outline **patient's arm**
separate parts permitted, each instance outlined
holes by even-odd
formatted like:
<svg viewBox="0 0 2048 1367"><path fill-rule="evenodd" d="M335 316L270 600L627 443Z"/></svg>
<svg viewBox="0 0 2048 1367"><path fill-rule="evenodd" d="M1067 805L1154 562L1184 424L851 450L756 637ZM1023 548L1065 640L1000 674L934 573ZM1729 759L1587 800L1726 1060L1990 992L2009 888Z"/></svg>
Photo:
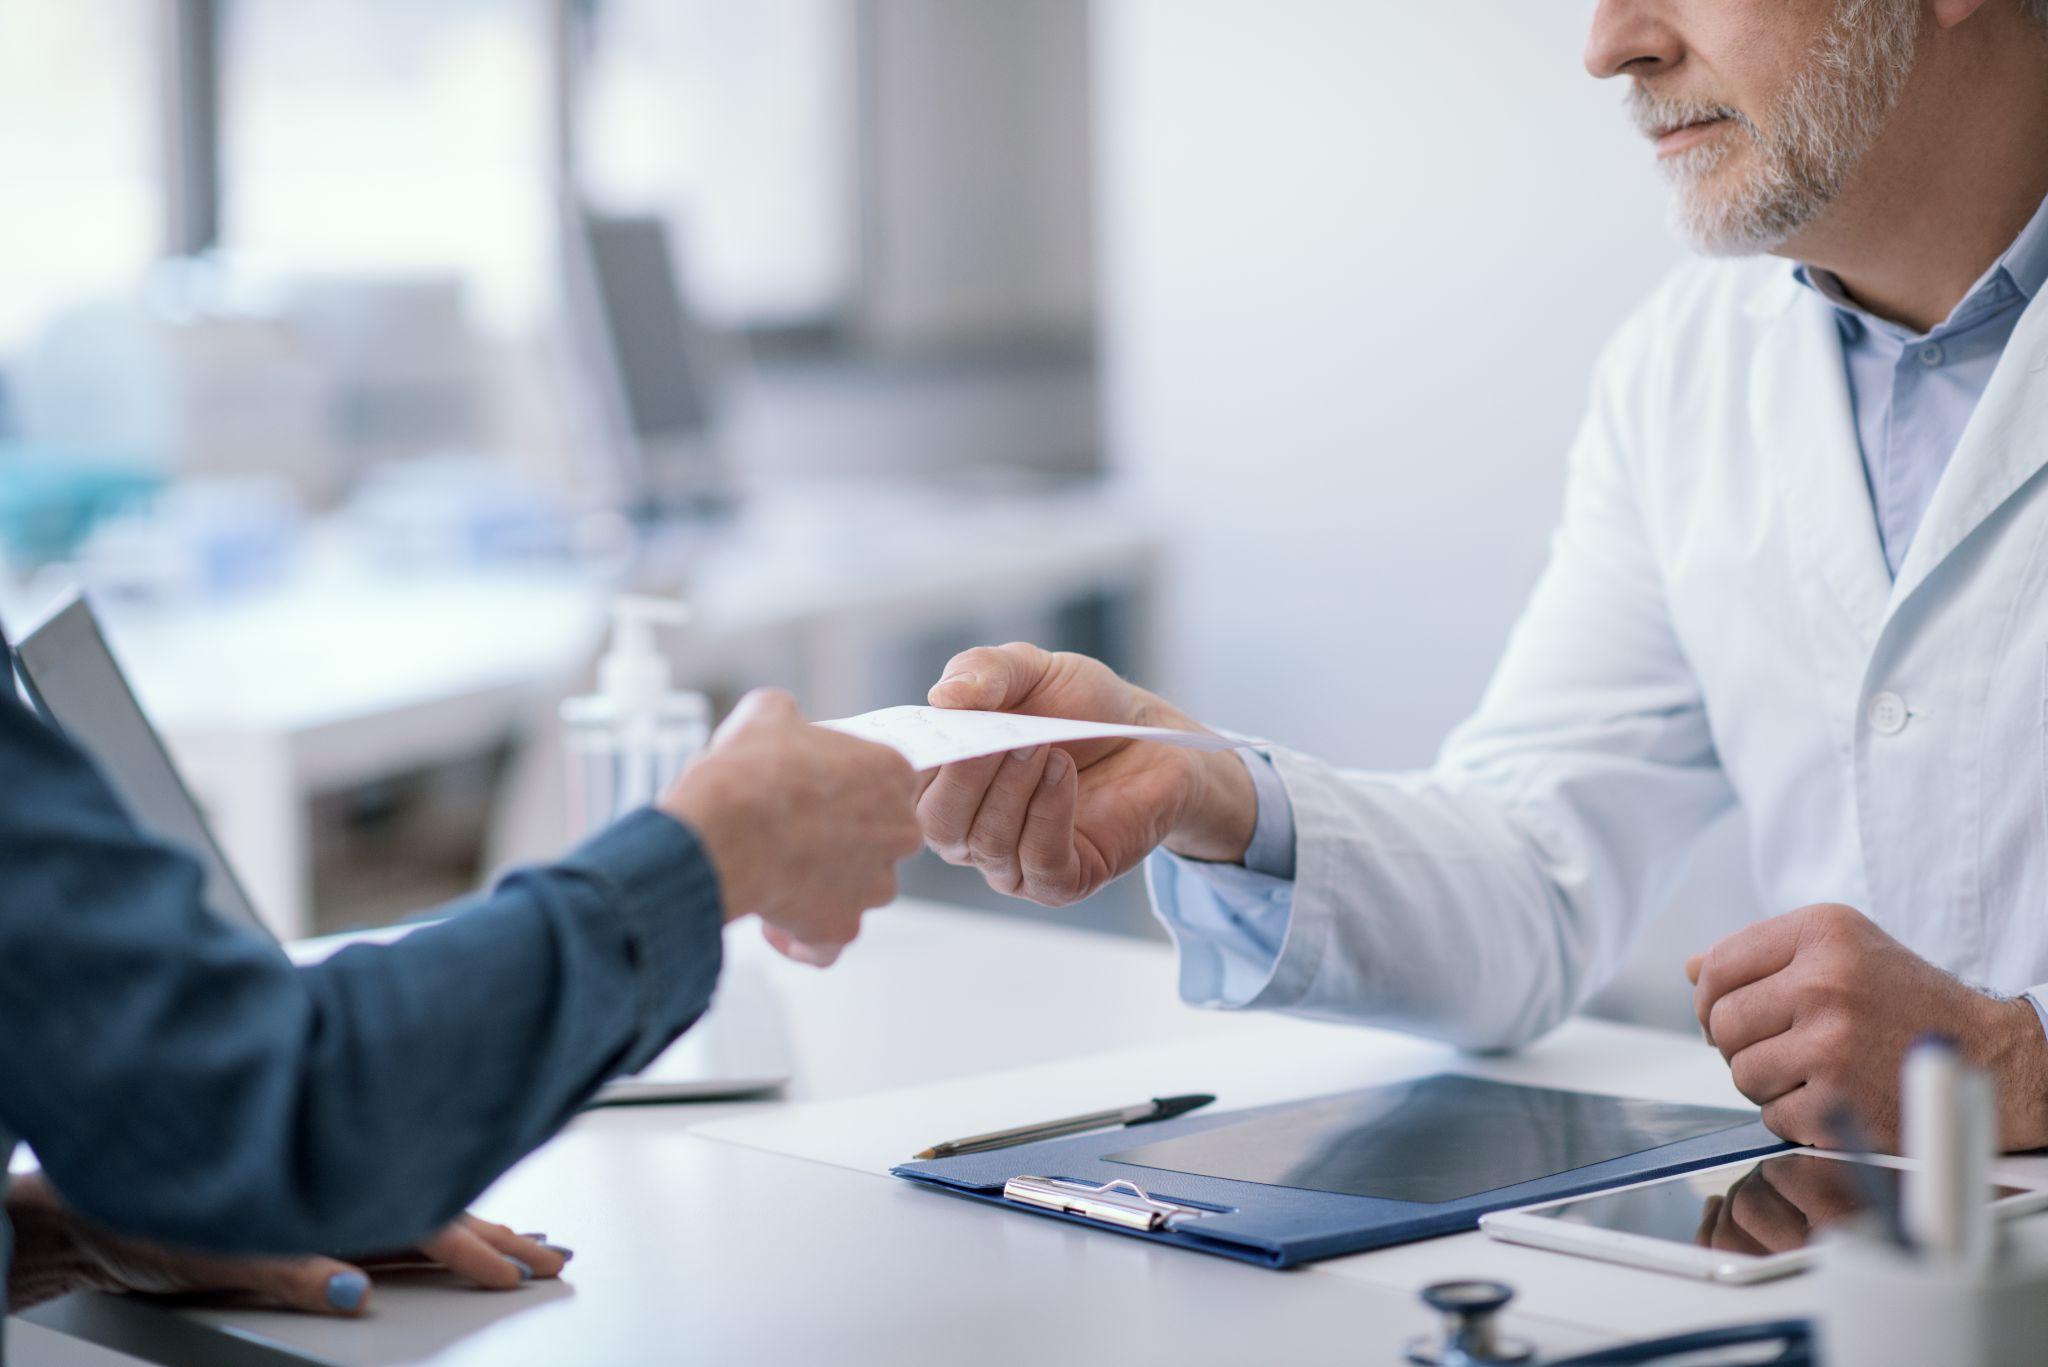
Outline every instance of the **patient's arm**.
<svg viewBox="0 0 2048 1367"><path fill-rule="evenodd" d="M9 1268L7 1304L11 1313L80 1290L187 1295L223 1295L310 1313L341 1316L361 1315L370 1301L370 1274L387 1267L435 1265L477 1287L507 1291L531 1279L557 1277L571 1252L465 1214L415 1249L342 1260L328 1256L225 1257L178 1249L120 1235L95 1225L72 1212L38 1173L17 1180L7 1193L6 1213L15 1233L15 1257Z"/></svg>

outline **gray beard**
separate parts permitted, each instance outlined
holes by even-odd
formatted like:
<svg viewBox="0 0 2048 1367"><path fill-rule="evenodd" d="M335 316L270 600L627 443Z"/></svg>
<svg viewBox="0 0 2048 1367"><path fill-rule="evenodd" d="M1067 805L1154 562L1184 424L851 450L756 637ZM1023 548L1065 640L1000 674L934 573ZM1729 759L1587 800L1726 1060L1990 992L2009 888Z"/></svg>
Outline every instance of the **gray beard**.
<svg viewBox="0 0 2048 1367"><path fill-rule="evenodd" d="M1674 226L1698 251L1711 256L1748 256L1776 251L1833 203L1895 112L1916 57L1920 12L1913 0L1841 0L1835 15L1820 37L1803 70L1761 125L1734 109L1655 99L1638 84L1630 94L1631 111L1642 128L1719 115L1733 121L1759 152L1758 164L1735 186L1708 186L1735 144L1727 136L1667 159L1662 167L1675 186Z"/></svg>

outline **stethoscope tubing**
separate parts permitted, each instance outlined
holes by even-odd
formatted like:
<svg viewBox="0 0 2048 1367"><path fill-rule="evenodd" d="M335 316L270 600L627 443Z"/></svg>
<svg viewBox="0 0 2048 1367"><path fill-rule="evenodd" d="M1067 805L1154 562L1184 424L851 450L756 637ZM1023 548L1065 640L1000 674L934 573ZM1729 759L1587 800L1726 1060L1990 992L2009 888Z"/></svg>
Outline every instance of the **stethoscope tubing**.
<svg viewBox="0 0 2048 1367"><path fill-rule="evenodd" d="M1653 1367L1657 1363L1681 1360L1720 1349L1778 1343L1783 1347L1779 1356L1755 1367L1817 1367L1810 1322L1803 1320L1783 1320L1697 1331L1656 1340L1618 1346L1551 1362L1544 1367Z"/></svg>

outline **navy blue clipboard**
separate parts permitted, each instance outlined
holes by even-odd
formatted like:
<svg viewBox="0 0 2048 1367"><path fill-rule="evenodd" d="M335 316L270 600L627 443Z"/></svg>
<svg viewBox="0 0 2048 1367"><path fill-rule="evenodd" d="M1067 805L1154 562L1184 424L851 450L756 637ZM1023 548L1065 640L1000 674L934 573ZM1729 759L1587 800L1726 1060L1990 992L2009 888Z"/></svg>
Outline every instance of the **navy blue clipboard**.
<svg viewBox="0 0 2048 1367"><path fill-rule="evenodd" d="M892 1175L958 1196L1274 1268L1469 1230L1488 1212L1578 1195L1782 1150L1788 1146L1764 1128L1755 1112L1682 1106L1488 1082L1445 1073L1435 1078L1235 1112L1201 1113L1163 1122L897 1166ZM1409 1147L1400 1172L1376 1171L1389 1125L1427 1142ZM1469 1123L1439 1124L1445 1112L1417 1101L1434 1083L1476 1118ZM1627 1135L1650 1137L1651 1146L1612 1153ZM1590 1141L1602 1115L1624 1121ZM1518 1178L1494 1185L1473 1172ZM1593 1123L1556 1124L1565 1115Z"/></svg>

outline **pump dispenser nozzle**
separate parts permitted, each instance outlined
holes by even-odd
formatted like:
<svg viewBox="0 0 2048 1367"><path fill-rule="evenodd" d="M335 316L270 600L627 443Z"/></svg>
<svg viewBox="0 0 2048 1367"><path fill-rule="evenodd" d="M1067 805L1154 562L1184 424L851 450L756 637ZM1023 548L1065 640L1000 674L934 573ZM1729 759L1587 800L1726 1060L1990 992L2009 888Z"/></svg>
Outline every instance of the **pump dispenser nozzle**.
<svg viewBox="0 0 2048 1367"><path fill-rule="evenodd" d="M597 679L599 692L612 700L622 720L650 712L670 692L672 680L667 656L656 645L654 630L657 625L681 627L692 619L688 606L677 600L622 595L613 602L613 632L611 648L600 660Z"/></svg>

